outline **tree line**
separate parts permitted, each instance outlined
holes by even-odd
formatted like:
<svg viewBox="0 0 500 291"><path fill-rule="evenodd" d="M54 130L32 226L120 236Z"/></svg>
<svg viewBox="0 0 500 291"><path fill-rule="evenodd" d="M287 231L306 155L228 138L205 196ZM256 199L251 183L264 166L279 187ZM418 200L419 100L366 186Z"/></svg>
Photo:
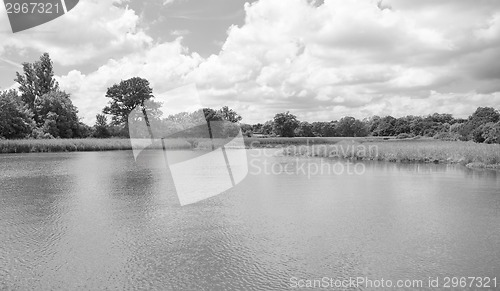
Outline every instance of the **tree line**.
<svg viewBox="0 0 500 291"><path fill-rule="evenodd" d="M271 136L294 137L354 137L377 136L394 136L400 138L409 138L418 136L431 137L444 140L458 140L467 141L472 140L479 143L500 143L500 112L494 108L488 107L480 107L471 115L467 119L455 118L450 114L442 114L436 113L425 116L415 116L411 115L398 118L390 116L374 116L360 120L353 117L344 117L339 120L324 122L313 122L301 121L294 115L288 112L276 114L274 118L266 122L252 125L241 125L247 135L259 134Z"/></svg>
<svg viewBox="0 0 500 291"><path fill-rule="evenodd" d="M73 104L69 94L60 89L54 77L53 65L48 53L44 53L39 60L32 63L23 63L23 72L16 72L15 80L19 85L19 90L0 91L0 139L40 138L88 138L129 137L130 127L129 121L145 119L146 124L160 135L173 134L188 136L232 136L241 129L246 136L258 135L288 137L353 137L376 136L394 136L400 138L409 138L419 136L433 137L445 140L471 140L482 143L500 143L500 112L493 107L480 107L467 119L455 118L450 114L435 113L427 116L408 116L397 118L390 116L374 116L360 120L349 116L326 122L313 122L301 121L294 115L289 112L277 113L273 119L264 123L252 124L239 124L243 117L225 105L220 109L203 108L198 112L183 112L163 118L160 109L161 103L155 101L152 88L147 80L139 77L130 78L108 88L105 97L109 100L108 104L96 118L95 126L89 126L79 120L77 108ZM204 122L208 125L208 134Z"/></svg>

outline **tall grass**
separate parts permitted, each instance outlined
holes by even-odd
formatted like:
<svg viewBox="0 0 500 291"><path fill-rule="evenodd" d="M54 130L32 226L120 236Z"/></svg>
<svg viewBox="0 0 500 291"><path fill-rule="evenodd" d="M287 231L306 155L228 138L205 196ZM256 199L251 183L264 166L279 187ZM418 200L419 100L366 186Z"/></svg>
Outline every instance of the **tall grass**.
<svg viewBox="0 0 500 291"><path fill-rule="evenodd" d="M458 163L472 167L500 168L500 145L479 144L471 142L449 141L442 141L430 139L400 140L374 137L350 138L333 137L329 138L244 138L244 147L283 147L285 155L296 155L326 157L335 157L351 159L386 161L396 162L449 163ZM46 140L0 140L0 153L62 152L87 151L132 150L130 139L48 139ZM166 139L164 143L167 149L209 149L213 146L237 147L241 145L231 143L229 139L218 139L196 138L194 139ZM162 143L156 143L148 148L161 149Z"/></svg>
<svg viewBox="0 0 500 291"><path fill-rule="evenodd" d="M471 167L494 168L500 168L500 145L494 144L480 144L471 142L451 141L425 140L411 140L369 141L358 143L342 143L331 145L302 147L296 147L290 146L284 149L284 154L289 155L298 155L324 157L335 157L352 159L397 162L443 163L459 163Z"/></svg>
<svg viewBox="0 0 500 291"><path fill-rule="evenodd" d="M297 137L291 138L277 137L261 138L249 137L245 137L245 145L248 147L274 147L278 146L299 145L312 145L335 144L346 139L353 140L357 142L379 141L395 139L395 137L352 137L348 138L344 137Z"/></svg>
<svg viewBox="0 0 500 291"><path fill-rule="evenodd" d="M128 150L132 148L129 139L45 139L35 140L28 139L24 140L0 140L0 153L21 153L44 152L61 152L84 151L96 151L119 150Z"/></svg>

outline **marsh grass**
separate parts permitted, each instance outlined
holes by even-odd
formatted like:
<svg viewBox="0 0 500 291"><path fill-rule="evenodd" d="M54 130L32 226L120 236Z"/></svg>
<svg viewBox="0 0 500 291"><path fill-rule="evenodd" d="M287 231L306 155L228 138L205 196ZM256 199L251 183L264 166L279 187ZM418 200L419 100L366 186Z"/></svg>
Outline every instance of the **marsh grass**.
<svg viewBox="0 0 500 291"><path fill-rule="evenodd" d="M400 140L377 137L344 138L340 137L316 138L281 138L244 138L244 144L245 148L256 147L282 147L285 155L328 157L332 157L361 160L369 160L399 162L440 163L458 163L477 168L500 168L500 145L494 144L480 144L471 142L451 141L442 141L431 139L416 139ZM62 152L89 151L133 150L129 139L47 139L45 140L0 140L0 153ZM167 149L182 149L203 150L210 149L213 145L217 148L223 145L229 148L242 148L241 144L233 144L230 139L219 139L196 138L192 139L166 139L164 143ZM162 143L155 143L148 149L162 149Z"/></svg>
<svg viewBox="0 0 500 291"><path fill-rule="evenodd" d="M125 150L132 150L132 146L129 139L44 139L36 140L0 140L0 153L23 153L46 152L63 152L86 151L102 151ZM166 143L166 148L171 149L190 149L191 147L188 142L183 141L171 140ZM154 143L153 148L161 149L162 145L159 143Z"/></svg>
<svg viewBox="0 0 500 291"><path fill-rule="evenodd" d="M274 147L300 145L316 145L335 144L342 141L346 141L346 137L296 137L292 138L274 137L265 138L245 137L245 145L248 147ZM356 141L357 142L371 142L389 140L395 139L395 137L352 137L347 139Z"/></svg>
<svg viewBox="0 0 500 291"><path fill-rule="evenodd" d="M404 140L349 142L319 146L301 146L299 147L289 146L283 150L285 155L313 156L320 157L333 157L350 159L384 161L394 162L443 163L458 163L469 167L482 168L496 168L500 169L500 145L494 144L480 144L471 142L451 141L442 141L423 139L421 140Z"/></svg>

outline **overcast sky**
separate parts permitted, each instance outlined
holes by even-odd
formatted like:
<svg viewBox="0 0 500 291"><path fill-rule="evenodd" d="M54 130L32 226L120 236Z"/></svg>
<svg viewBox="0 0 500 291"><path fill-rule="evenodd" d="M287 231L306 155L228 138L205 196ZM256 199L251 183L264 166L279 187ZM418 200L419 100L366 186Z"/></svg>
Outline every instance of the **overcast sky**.
<svg viewBox="0 0 500 291"><path fill-rule="evenodd" d="M262 0L246 3L242 0L156 0L152 1L80 0L79 4L67 14L51 22L30 30L12 34L4 7L0 7L0 89L14 87L14 78L20 62L35 61L44 52L49 52L54 62L56 74L61 88L70 94L84 122L91 124L107 102L104 96L107 88L123 79L138 76L149 79L156 95L187 84L196 84L203 105L215 108L227 105L236 109L247 123L265 122L279 112L289 111L306 121L333 120L348 115L360 118L376 115L422 115L436 112L453 114L457 117L467 117L479 106L500 107L500 0L386 0L382 1L358 0L327 0L323 1L289 0Z"/></svg>

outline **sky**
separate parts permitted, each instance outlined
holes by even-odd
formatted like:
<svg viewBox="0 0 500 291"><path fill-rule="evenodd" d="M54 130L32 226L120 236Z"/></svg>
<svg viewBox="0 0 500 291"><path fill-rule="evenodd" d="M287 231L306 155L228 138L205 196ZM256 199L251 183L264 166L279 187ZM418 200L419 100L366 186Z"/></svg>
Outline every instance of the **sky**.
<svg viewBox="0 0 500 291"><path fill-rule="evenodd" d="M105 95L107 88L123 80L137 76L148 79L156 97L167 96L169 90L196 86L202 107L217 108L227 105L242 115L245 123L266 122L277 113L289 111L304 121L322 121L337 120L344 116L363 118L375 115L385 116L426 115L436 112L452 114L456 117L467 117L479 106L500 107L500 1L496 0L381 0L326 0L322 1L304 0L155 0L149 1L127 0L80 0L79 4L65 15L35 28L12 34L4 6L0 7L0 90L15 88L15 71L21 71L20 63L36 61L43 52L50 53L60 88L70 94L84 122L91 125L108 101Z"/></svg>

